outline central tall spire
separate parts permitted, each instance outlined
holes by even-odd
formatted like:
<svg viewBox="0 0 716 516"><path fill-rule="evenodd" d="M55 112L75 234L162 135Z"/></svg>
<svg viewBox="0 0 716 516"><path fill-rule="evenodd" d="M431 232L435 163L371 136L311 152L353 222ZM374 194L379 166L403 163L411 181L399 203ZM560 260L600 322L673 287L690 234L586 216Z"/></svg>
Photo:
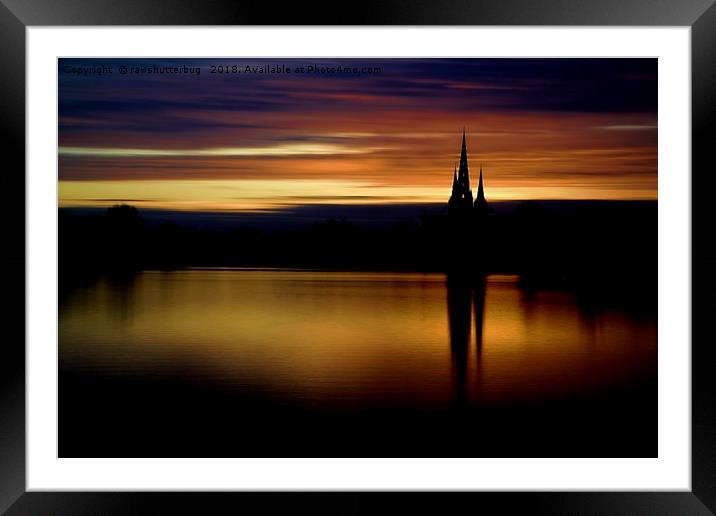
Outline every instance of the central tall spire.
<svg viewBox="0 0 716 516"><path fill-rule="evenodd" d="M461 153L459 165L458 177L458 181L463 188L467 191L471 190L470 189L470 184L469 175L467 154L466 143L466 133L464 128L463 132Z"/></svg>
<svg viewBox="0 0 716 516"><path fill-rule="evenodd" d="M470 185L467 157L466 136L466 131L463 129L461 154L459 164L454 170L453 175L453 181L452 194L448 204L449 212L455 215L459 213L462 216L469 214L473 208L473 194Z"/></svg>
<svg viewBox="0 0 716 516"><path fill-rule="evenodd" d="M487 203L485 196L483 178L483 168L481 163L480 168L477 191L473 202L473 193L470 187L469 167L468 165L466 128L463 128L459 165L453 170L452 193L448 202L448 213L454 220L465 219L465 217L474 221L480 221L484 220L487 214Z"/></svg>

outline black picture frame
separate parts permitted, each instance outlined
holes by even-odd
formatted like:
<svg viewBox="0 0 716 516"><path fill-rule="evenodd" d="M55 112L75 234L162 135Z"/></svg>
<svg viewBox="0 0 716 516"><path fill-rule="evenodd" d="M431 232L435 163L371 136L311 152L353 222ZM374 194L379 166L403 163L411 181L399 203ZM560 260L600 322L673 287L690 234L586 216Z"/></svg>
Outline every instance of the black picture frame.
<svg viewBox="0 0 716 516"><path fill-rule="evenodd" d="M12 515L77 514L255 513L266 514L306 512L313 514L401 513L422 512L437 514L456 513L458 506L510 514L517 511L556 514L716 514L716 383L711 372L714 355L707 334L707 320L715 305L713 294L716 259L709 246L711 235L707 199L714 182L711 148L716 138L716 8L713 0L564 0L433 1L365 0L358 4L293 2L282 5L263 1L124 0L0 0L0 144L3 149L1 182L7 214L2 253L6 306L3 312L6 331L0 353L0 511ZM488 493L94 493L25 492L25 274L25 198L25 27L47 25L526 25L691 26L692 140L692 492Z"/></svg>

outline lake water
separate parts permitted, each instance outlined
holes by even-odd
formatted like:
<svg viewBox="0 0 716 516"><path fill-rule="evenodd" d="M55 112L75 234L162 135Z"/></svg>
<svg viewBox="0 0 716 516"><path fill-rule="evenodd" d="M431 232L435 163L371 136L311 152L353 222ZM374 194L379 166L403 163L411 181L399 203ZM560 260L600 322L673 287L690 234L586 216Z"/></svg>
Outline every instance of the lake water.
<svg viewBox="0 0 716 516"><path fill-rule="evenodd" d="M60 409L60 456L242 456L387 455L656 456L656 315L591 303L570 292L524 292L514 276L489 276L484 283L447 282L444 274L197 269L167 272L145 271L120 281L106 278L75 288L61 298L59 324Z"/></svg>

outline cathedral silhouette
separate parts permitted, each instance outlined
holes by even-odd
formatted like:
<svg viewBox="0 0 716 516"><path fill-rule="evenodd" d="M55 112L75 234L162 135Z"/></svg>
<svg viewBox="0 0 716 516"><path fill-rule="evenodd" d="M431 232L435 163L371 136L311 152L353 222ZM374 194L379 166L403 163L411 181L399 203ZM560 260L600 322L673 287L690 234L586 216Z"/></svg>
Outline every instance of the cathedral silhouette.
<svg viewBox="0 0 716 516"><path fill-rule="evenodd" d="M484 194L482 165L480 170L477 196L473 204L473 196L470 184L465 131L463 129L462 145L459 165L459 169L454 168L453 174L452 193L448 202L448 215L453 225L458 225L463 230L472 227L477 230L484 225L488 209Z"/></svg>

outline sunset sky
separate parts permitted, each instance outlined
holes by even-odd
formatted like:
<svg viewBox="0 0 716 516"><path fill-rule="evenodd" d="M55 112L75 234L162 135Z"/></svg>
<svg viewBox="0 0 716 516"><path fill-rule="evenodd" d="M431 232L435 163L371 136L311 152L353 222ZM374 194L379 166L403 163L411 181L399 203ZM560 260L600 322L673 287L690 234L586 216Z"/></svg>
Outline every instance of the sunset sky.
<svg viewBox="0 0 716 516"><path fill-rule="evenodd" d="M657 199L657 59L348 59L221 59L59 59L59 207L104 206L126 201L138 207L183 210L272 210L303 204L336 204L448 202L454 164L459 158L462 129L466 128L471 177L475 185L480 164L484 167L487 201L514 199ZM292 73L273 74L245 73L245 66L285 65L293 70L310 65L379 68L371 73L343 74ZM201 74L119 74L119 66L200 66ZM114 67L112 75L76 75L75 71L105 65ZM242 74L210 74L210 65L238 66Z"/></svg>

